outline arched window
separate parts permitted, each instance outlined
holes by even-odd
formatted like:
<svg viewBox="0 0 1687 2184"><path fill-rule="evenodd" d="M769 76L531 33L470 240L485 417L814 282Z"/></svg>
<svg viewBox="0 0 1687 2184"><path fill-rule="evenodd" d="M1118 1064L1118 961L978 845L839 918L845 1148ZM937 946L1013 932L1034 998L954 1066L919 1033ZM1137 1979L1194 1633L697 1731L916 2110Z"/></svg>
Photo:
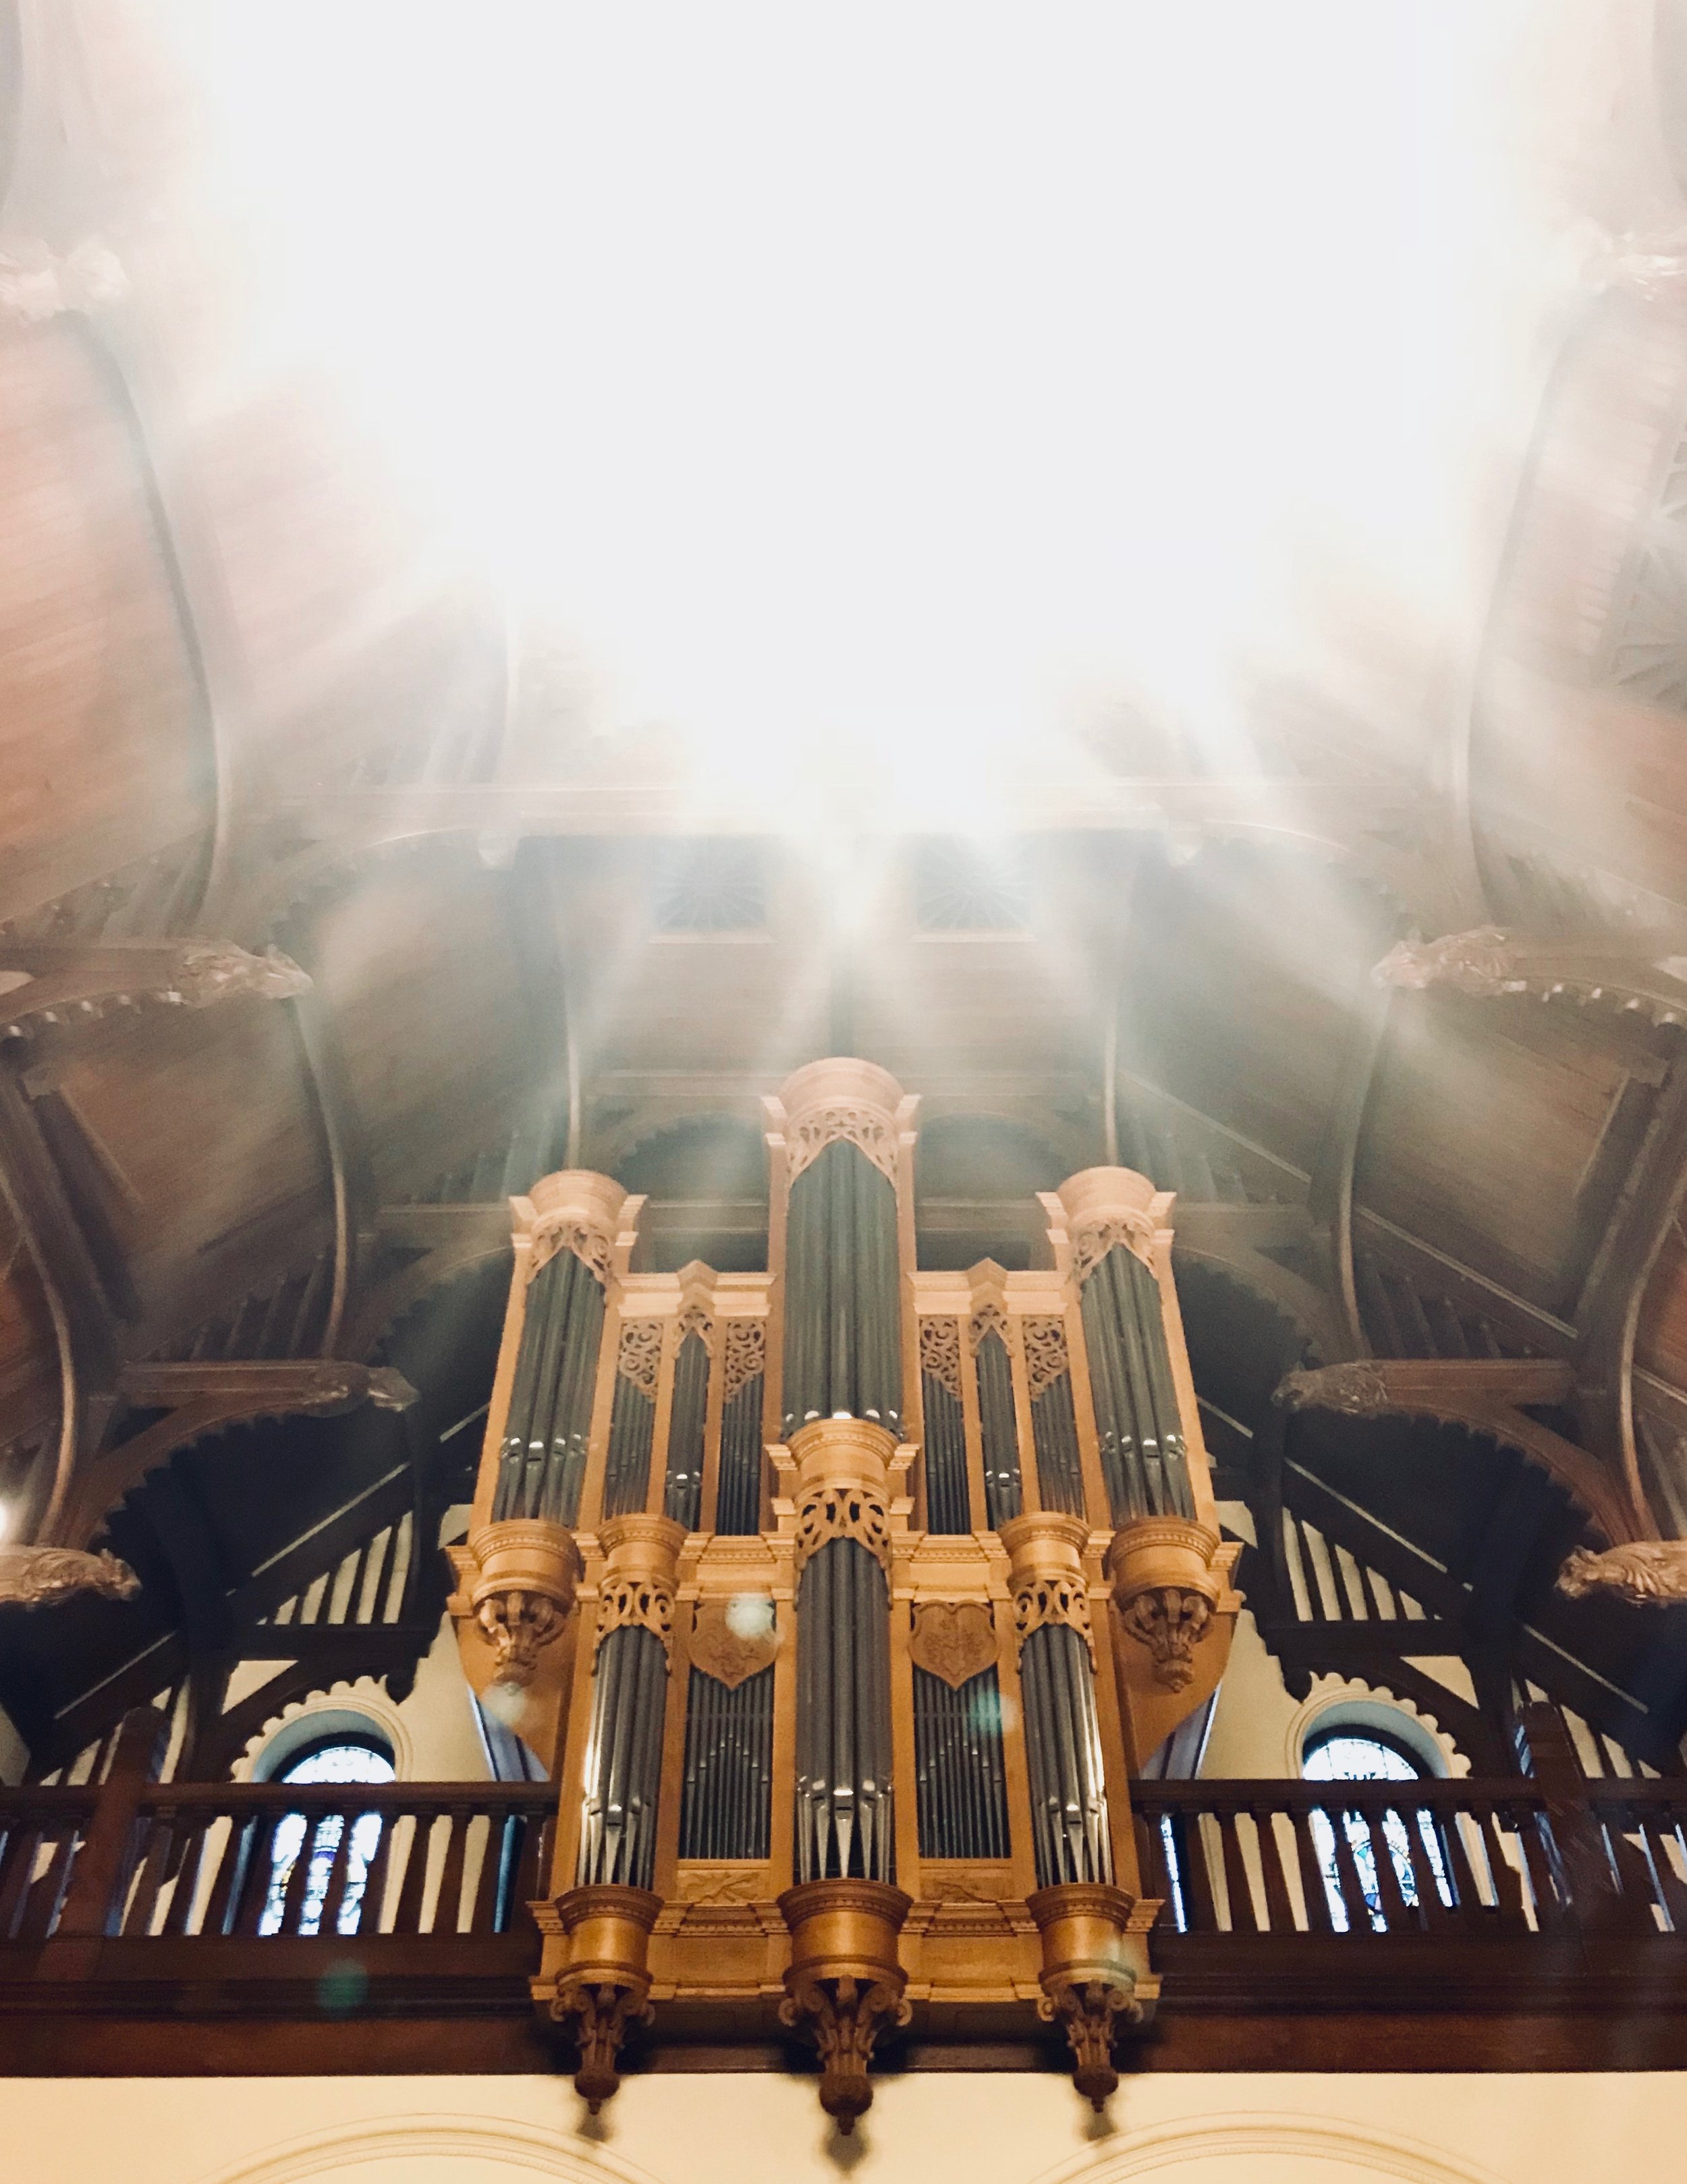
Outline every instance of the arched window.
<svg viewBox="0 0 1687 2184"><path fill-rule="evenodd" d="M299 1935L317 1934L344 1836L346 1814L325 1814L311 1824L303 1813L290 1813L278 1822L270 1844L270 1879L259 1930L264 1936L287 1930ZM396 1778L392 1747L376 1731L336 1728L285 1752L270 1779L301 1786L392 1783ZM334 1929L343 1935L358 1931L368 1875L385 1824L378 1814L365 1813L353 1820ZM292 1916L288 1911L289 1893L300 1857L308 1858L308 1869Z"/></svg>
<svg viewBox="0 0 1687 2184"><path fill-rule="evenodd" d="M1349 1719L1333 1713L1314 1725L1302 1746L1301 1769L1306 1780L1331 1782L1413 1782L1437 1771L1428 1764L1417 1736L1380 1724L1368 1708L1363 1719ZM1350 1930L1355 1882L1375 1930L1386 1930L1388 1923L1379 1888L1372 1825L1352 1810L1339 1814L1345 1842L1339 1844L1331 1817L1322 1810L1310 1815L1312 1837L1322 1865L1333 1924L1339 1932ZM1445 1857L1432 1814L1407 1807L1405 1812L1391 1808L1383 1816L1382 1830L1402 1900L1411 1908L1420 1908L1420 1882L1434 1885L1445 1905L1453 1903Z"/></svg>

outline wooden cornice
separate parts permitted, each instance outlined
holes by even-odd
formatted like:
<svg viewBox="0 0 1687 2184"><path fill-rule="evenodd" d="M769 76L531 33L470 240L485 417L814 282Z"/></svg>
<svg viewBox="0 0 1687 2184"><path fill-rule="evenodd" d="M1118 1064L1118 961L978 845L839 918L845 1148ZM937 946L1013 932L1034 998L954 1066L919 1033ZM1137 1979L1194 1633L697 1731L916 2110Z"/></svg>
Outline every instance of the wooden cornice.
<svg viewBox="0 0 1687 2184"><path fill-rule="evenodd" d="M1623 1490L1597 1458L1530 1417L1523 1406L1556 1406L1572 1401L1576 1391L1575 1373L1567 1359L1360 1360L1286 1376L1274 1399L1287 1412L1322 1408L1351 1418L1421 1417L1484 1434L1524 1455L1563 1486L1612 1545L1640 1536L1640 1519Z"/></svg>

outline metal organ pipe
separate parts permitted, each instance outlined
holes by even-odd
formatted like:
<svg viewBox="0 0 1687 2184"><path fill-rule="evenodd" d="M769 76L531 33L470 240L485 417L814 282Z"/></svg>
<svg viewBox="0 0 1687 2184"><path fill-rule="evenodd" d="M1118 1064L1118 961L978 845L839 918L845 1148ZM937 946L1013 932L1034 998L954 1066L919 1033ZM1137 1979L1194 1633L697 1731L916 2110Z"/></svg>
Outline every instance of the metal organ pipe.
<svg viewBox="0 0 1687 2184"><path fill-rule="evenodd" d="M529 1284L515 1375L507 1417L493 1511L493 1521L532 1517L571 1526L577 1517L604 1312L604 1292L598 1277L572 1250L557 1250Z"/></svg>
<svg viewBox="0 0 1687 2184"><path fill-rule="evenodd" d="M844 1415L865 1418L900 1431L901 1379L896 1192L889 1180L855 1145L841 1139L827 1144L790 1184L786 1254L784 1429L788 1435L812 1419Z"/></svg>
<svg viewBox="0 0 1687 2184"><path fill-rule="evenodd" d="M1152 1269L1122 1244L1108 1251L1092 1268L1082 1291L1082 1309L1103 1467L1116 1525L1148 1516L1194 1517L1194 1506L1157 1279Z"/></svg>

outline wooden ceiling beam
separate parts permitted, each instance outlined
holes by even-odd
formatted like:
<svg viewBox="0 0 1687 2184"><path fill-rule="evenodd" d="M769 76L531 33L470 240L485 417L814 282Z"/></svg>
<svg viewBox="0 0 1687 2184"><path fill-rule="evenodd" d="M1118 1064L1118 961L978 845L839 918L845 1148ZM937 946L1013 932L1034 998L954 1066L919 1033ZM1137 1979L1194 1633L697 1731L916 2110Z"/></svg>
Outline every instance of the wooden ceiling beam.
<svg viewBox="0 0 1687 2184"><path fill-rule="evenodd" d="M103 939L85 943L41 941L11 936L0 940L0 1026L14 1034L33 1017L54 1021L96 1012L107 1004L147 998L197 1009L246 994L270 999L294 998L308 990L311 981L300 967L273 947L257 956L231 942L197 939Z"/></svg>
<svg viewBox="0 0 1687 2184"><path fill-rule="evenodd" d="M369 1401L383 1409L403 1411L416 1400L416 1392L398 1372L357 1362L328 1360L135 1363L122 1368L118 1384L121 1396L137 1409L164 1411L165 1416L126 1440L103 1451L82 1466L69 1496L53 1544L82 1548L96 1535L106 1515L150 1472L207 1434L264 1418L298 1413L320 1418L338 1415Z"/></svg>
<svg viewBox="0 0 1687 2184"><path fill-rule="evenodd" d="M1561 1485L1613 1546L1636 1537L1637 1517L1620 1483L1596 1457L1530 1417L1527 1407L1551 1407L1573 1401L1576 1385L1572 1363L1564 1358L1506 1359L1363 1360L1286 1375L1273 1400L1289 1412L1319 1407L1352 1418L1423 1417L1487 1435L1521 1453Z"/></svg>

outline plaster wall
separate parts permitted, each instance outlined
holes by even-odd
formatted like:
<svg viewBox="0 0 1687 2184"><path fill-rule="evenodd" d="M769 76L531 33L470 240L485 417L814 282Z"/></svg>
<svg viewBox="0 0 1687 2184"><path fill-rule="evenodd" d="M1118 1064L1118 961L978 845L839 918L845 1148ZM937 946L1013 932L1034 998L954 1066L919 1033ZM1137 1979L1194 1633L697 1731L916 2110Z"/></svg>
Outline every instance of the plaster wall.
<svg viewBox="0 0 1687 2184"><path fill-rule="evenodd" d="M851 2141L832 2137L809 2082L776 2075L716 2073L632 2079L594 2125L565 2079L548 2077L13 2081L0 2082L0 2135L9 2184L503 2184L535 2176L600 2184L1118 2184L1148 2176L1205 2184L1587 2184L1588 2178L1673 2175L1687 2126L1687 2077L1667 2074L1535 2076L1185 2076L1127 2081L1103 2119L1094 2118L1062 2078L1022 2074L913 2075L882 2082L874 2107Z"/></svg>

